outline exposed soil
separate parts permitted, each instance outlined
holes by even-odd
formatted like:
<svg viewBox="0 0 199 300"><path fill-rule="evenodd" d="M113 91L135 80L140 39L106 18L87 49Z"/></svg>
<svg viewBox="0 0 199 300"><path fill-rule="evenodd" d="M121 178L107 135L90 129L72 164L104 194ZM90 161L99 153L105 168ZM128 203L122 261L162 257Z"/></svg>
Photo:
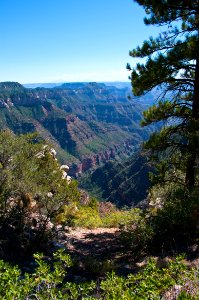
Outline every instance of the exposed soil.
<svg viewBox="0 0 199 300"><path fill-rule="evenodd" d="M65 234L66 238L66 245L68 250L74 253L75 252L80 255L85 256L90 256L99 257L103 256L103 258L108 258L112 254L122 250L122 246L119 240L118 235L118 229L112 228L82 229L72 230Z"/></svg>
<svg viewBox="0 0 199 300"><path fill-rule="evenodd" d="M123 245L119 237L119 230L116 228L104 228L90 229L78 228L76 229L70 229L63 234L60 240L61 245L64 245L74 262L74 266L71 271L70 277L74 276L78 281L85 280L89 278L93 279L96 277L98 278L113 270L120 275L127 275L136 272L141 268L146 265L148 258L143 259L141 262L135 262L132 251L126 249L125 245ZM170 258L166 257L162 259L158 256L153 258L156 258L158 266L166 266ZM190 266L194 265L199 266L199 258L186 261L184 262Z"/></svg>
<svg viewBox="0 0 199 300"><path fill-rule="evenodd" d="M83 272L85 276L92 273L92 279L95 275L98 277L110 271L115 270L119 274L126 275L135 271L135 266L131 258L131 253L127 252L119 237L119 230L116 228L108 228L86 229L79 228L74 230L70 230L64 234L61 243L64 244L68 252L71 256L75 262L75 266L77 270Z"/></svg>

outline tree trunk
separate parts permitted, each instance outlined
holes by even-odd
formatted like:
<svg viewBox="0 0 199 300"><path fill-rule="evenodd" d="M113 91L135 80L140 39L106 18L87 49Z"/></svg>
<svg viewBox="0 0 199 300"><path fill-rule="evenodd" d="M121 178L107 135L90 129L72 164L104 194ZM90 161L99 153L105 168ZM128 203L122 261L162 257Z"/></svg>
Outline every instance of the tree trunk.
<svg viewBox="0 0 199 300"><path fill-rule="evenodd" d="M185 182L186 186L188 189L192 189L194 187L196 179L196 163L199 149L197 149L197 147L198 143L196 139L198 138L196 133L199 131L199 53L198 53L196 61L195 77L194 88L193 100L192 107L192 117L191 124L190 128L191 128L190 132L191 136L189 143L190 151L190 156L187 162L186 175Z"/></svg>

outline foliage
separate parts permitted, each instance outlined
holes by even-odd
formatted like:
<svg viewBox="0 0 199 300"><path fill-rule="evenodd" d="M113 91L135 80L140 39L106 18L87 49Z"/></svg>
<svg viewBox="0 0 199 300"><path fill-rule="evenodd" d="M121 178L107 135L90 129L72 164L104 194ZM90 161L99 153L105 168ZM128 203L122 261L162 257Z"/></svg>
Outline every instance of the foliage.
<svg viewBox="0 0 199 300"><path fill-rule="evenodd" d="M150 151L160 177L156 176L156 181L162 182L165 178L166 174L180 170L185 173L183 184L190 190L197 185L197 178L198 170L197 166L199 149L199 103L198 99L199 95L199 59L198 42L199 24L198 20L199 10L199 6L198 1L173 1L134 0L144 8L147 15L145 22L146 25L155 25L164 26L164 31L160 33L157 38L150 37L148 41L144 41L142 46L130 51L130 57L146 58L144 63L138 63L135 68L127 67L132 71L131 76L132 85L134 94L139 96L155 88L160 88L162 92L160 96L160 101L145 112L142 124L144 126L160 121L164 121L165 125L160 131L153 134L145 145L145 148Z"/></svg>
<svg viewBox="0 0 199 300"><path fill-rule="evenodd" d="M80 227L92 229L101 227L110 228L122 228L126 226L130 223L139 210L135 209L130 209L118 210L112 203L108 202L98 202L95 198L91 198L88 204L82 205L78 204L74 202L68 205L64 205L61 210L61 212L57 215L56 220L57 223L66 225L70 227Z"/></svg>
<svg viewBox="0 0 199 300"><path fill-rule="evenodd" d="M94 228L101 227L102 223L102 222L98 213L97 209L87 206L77 206L75 203L68 206L63 206L62 209L61 213L57 215L56 221L59 223L72 227L80 227L92 229Z"/></svg>
<svg viewBox="0 0 199 300"><path fill-rule="evenodd" d="M106 259L100 260L95 258L91 256L90 256L86 258L84 262L84 266L86 270L92 277L93 278L101 277L102 276L104 277L108 272L112 272L115 268L115 264L113 260L111 259Z"/></svg>
<svg viewBox="0 0 199 300"><path fill-rule="evenodd" d="M74 220L77 208L77 204L75 202L68 205L63 205L61 209L59 214L56 216L55 220L57 224L63 224L67 226L74 226Z"/></svg>
<svg viewBox="0 0 199 300"><path fill-rule="evenodd" d="M197 241L198 235L199 234L198 227L199 223L198 219L199 211L199 192L197 188L191 192L189 192L185 189L180 188L179 186L173 188L169 194L167 189L167 197L162 198L162 207L158 209L154 215L153 208L151 211L153 216L150 221L154 232L153 241L154 244L153 247L160 247L165 250L172 247L176 252L183 245L190 244L193 240Z"/></svg>
<svg viewBox="0 0 199 300"><path fill-rule="evenodd" d="M178 258L174 261L171 261L167 268L158 268L154 260L150 260L145 268L136 274L131 274L126 278L118 276L113 272L108 274L107 277L100 282L93 282L76 283L70 282L69 277L66 277L68 268L71 266L71 259L62 251L58 251L55 255L50 265L41 254L36 254L35 257L37 265L34 271L30 274L21 275L17 266L14 267L0 260L0 273L1 279L0 292L2 299L36 299L40 300L45 299L66 299L70 300L85 299L97 299L116 300L121 299L126 300L135 299L142 300L146 299L161 300L168 291L172 295L172 290L175 285L181 286L178 295L178 299L196 299L199 294L197 286L198 274L198 270L193 268L189 270L181 261L182 258ZM188 291L191 286L193 291Z"/></svg>
<svg viewBox="0 0 199 300"><path fill-rule="evenodd" d="M110 276L103 284L103 288L108 291L108 295L107 299L118 299L120 296L120 299L162 299L162 296L176 283L181 285L184 279L183 276L190 276L189 272L186 272L186 267L177 260L176 262L171 262L169 268L157 268L155 261L150 260L144 270L135 275L128 275L127 281L117 276ZM113 284L117 288L113 289ZM195 277L195 282L196 284L197 277Z"/></svg>
<svg viewBox="0 0 199 300"><path fill-rule="evenodd" d="M174 183L168 186L168 184L156 185L151 189L148 200L149 204L147 211L135 210L132 218L121 227L121 237L124 243L133 250L135 258L146 254L150 252L158 254L160 253L179 252L186 247L186 248L193 243L197 243L198 235L199 234L198 227L199 223L198 219L199 213L199 191L196 189L189 191L181 186Z"/></svg>
<svg viewBox="0 0 199 300"><path fill-rule="evenodd" d="M81 207L77 212L76 216L76 220L74 221L75 225L75 226L80 227L85 227L90 229L100 227L102 226L102 222L99 215L97 211L91 208L87 207Z"/></svg>
<svg viewBox="0 0 199 300"><path fill-rule="evenodd" d="M140 257L145 254L149 247L152 241L153 235L153 230L150 223L148 219L148 215L145 215L145 213L139 209L136 209L132 210L131 218L129 218L127 222L125 222L120 226L121 232L121 238L124 244L132 249L134 257Z"/></svg>
<svg viewBox="0 0 199 300"><path fill-rule="evenodd" d="M129 218L131 218L132 217L129 211L115 210L117 211L114 211L101 217L102 219L103 227L117 228L119 226L120 228L121 224L128 222Z"/></svg>
<svg viewBox="0 0 199 300"><path fill-rule="evenodd" d="M78 200L79 194L75 182L68 184L67 180L63 178L63 173L58 162L54 157L54 153L50 146L46 145L38 141L36 135L16 136L9 131L2 131L0 134L0 238L2 242L2 249L3 255L7 254L11 251L12 253L20 251L20 257L24 251L28 253L34 251L45 241L49 233L52 233L53 221L56 216L64 204L66 205Z"/></svg>
<svg viewBox="0 0 199 300"><path fill-rule="evenodd" d="M131 221L135 213L136 209L130 209L120 210L116 209L112 211L102 214L101 216L103 227L107 227L111 228L115 227L116 228L120 228L124 226L129 223L130 219Z"/></svg>

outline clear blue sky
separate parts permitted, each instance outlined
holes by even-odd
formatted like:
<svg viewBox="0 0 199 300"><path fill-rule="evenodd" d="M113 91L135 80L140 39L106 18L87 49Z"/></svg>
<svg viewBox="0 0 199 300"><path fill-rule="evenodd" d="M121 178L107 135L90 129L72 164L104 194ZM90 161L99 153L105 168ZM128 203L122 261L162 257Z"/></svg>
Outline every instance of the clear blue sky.
<svg viewBox="0 0 199 300"><path fill-rule="evenodd" d="M131 0L0 0L0 36L1 40L0 53L0 81L17 81L21 83L56 82L83 81L128 81L129 72L125 68L127 62L136 63L129 56L129 50L134 48L155 32L154 28L145 26L143 22L144 10Z"/></svg>

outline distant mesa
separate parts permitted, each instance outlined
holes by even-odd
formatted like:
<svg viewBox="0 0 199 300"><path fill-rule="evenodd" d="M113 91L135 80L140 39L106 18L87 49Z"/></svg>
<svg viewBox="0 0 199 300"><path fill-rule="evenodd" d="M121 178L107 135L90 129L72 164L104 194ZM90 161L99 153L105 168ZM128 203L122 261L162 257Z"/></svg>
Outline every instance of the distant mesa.
<svg viewBox="0 0 199 300"><path fill-rule="evenodd" d="M7 90L13 91L20 90L24 90L24 86L21 84L17 82L12 82L6 81L8 82L0 82L0 91L9 91Z"/></svg>

